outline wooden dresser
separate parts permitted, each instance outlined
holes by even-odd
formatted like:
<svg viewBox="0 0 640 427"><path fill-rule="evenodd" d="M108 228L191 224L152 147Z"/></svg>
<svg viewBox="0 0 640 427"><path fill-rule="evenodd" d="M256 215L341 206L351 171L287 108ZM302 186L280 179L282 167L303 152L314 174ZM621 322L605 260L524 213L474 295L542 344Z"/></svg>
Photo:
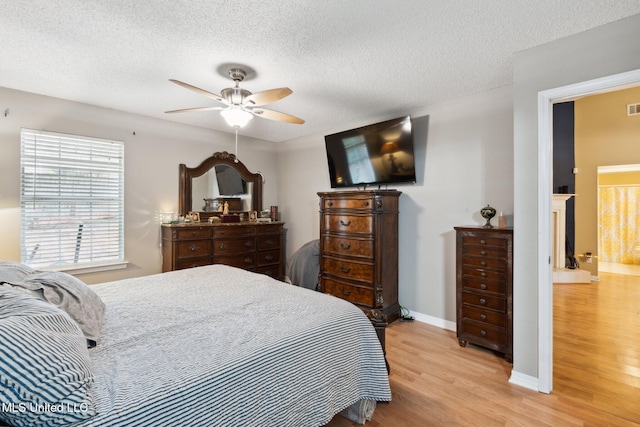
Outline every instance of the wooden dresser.
<svg viewBox="0 0 640 427"><path fill-rule="evenodd" d="M464 347L468 342L503 353L506 360L512 363L512 288L513 232L512 228L486 228L479 227L454 227L456 231L457 307L457 336L460 345Z"/></svg>
<svg viewBox="0 0 640 427"><path fill-rule="evenodd" d="M163 272L212 264L225 264L268 275L281 280L284 276L284 252L283 238L284 230L282 222L262 223L242 222L238 223L212 224L208 223L176 224L162 224L162 231Z"/></svg>
<svg viewBox="0 0 640 427"><path fill-rule="evenodd" d="M398 202L401 192L394 190L364 190L362 191L342 191L318 193L320 200L320 268L319 287L321 291L347 300L361 307L366 312L374 311L373 316L385 324L399 318L400 308L398 301ZM373 313L367 313L371 319Z"/></svg>

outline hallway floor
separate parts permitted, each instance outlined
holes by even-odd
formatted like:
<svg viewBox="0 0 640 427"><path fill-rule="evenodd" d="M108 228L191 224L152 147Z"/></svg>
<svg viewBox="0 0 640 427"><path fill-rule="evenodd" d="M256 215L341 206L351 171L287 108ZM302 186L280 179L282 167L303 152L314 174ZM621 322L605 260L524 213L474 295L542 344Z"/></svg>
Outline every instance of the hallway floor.
<svg viewBox="0 0 640 427"><path fill-rule="evenodd" d="M587 284L558 283L553 285L554 301L554 318L553 393L579 400L586 404L634 422L640 423L640 277L600 272L600 281Z"/></svg>

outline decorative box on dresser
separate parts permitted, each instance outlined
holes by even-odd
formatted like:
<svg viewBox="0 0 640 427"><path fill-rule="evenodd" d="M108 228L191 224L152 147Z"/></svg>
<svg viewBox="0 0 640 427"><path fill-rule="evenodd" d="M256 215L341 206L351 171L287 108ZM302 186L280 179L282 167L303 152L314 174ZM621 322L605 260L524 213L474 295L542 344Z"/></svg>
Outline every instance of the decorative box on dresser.
<svg viewBox="0 0 640 427"><path fill-rule="evenodd" d="M506 360L512 363L512 292L513 228L485 228L481 226L466 226L453 228L456 230L457 308L457 337L460 345L464 347L468 342L503 353Z"/></svg>
<svg viewBox="0 0 640 427"><path fill-rule="evenodd" d="M212 264L225 264L268 275L281 280L284 276L284 251L283 238L284 230L282 222L261 223L251 222L242 222L238 223L222 223L162 224L163 272Z"/></svg>
<svg viewBox="0 0 640 427"><path fill-rule="evenodd" d="M372 320L384 345L384 331L382 326L399 318L400 307L398 301L398 202L401 192L394 190L365 190L361 191L319 192L320 202L320 269L319 286L320 290L351 302L362 308Z"/></svg>

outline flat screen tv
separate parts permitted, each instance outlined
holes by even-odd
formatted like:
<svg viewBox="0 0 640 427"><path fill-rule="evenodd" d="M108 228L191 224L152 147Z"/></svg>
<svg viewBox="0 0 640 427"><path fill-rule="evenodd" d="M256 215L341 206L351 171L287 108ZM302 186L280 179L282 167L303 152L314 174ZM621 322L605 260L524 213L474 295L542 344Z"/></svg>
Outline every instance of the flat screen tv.
<svg viewBox="0 0 640 427"><path fill-rule="evenodd" d="M325 136L325 143L331 184L331 188L352 187L365 187L369 185L383 185L401 183L416 183L412 124L410 116L405 116L394 119L362 127Z"/></svg>

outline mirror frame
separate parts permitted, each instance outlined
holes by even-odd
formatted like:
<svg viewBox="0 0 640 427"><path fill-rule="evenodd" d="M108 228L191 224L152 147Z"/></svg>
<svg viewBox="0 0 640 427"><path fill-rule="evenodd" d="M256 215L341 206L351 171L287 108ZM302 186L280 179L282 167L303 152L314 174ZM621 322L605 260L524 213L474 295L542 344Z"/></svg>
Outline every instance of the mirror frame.
<svg viewBox="0 0 640 427"><path fill-rule="evenodd" d="M179 215L185 215L192 210L192 178L201 176L219 164L227 165L237 171L243 180L252 183L252 210L258 212L262 211L262 188L263 178L260 173L251 173L242 162L238 161L235 155L225 151L215 153L210 157L204 160L201 164L191 169L184 164L179 164Z"/></svg>

